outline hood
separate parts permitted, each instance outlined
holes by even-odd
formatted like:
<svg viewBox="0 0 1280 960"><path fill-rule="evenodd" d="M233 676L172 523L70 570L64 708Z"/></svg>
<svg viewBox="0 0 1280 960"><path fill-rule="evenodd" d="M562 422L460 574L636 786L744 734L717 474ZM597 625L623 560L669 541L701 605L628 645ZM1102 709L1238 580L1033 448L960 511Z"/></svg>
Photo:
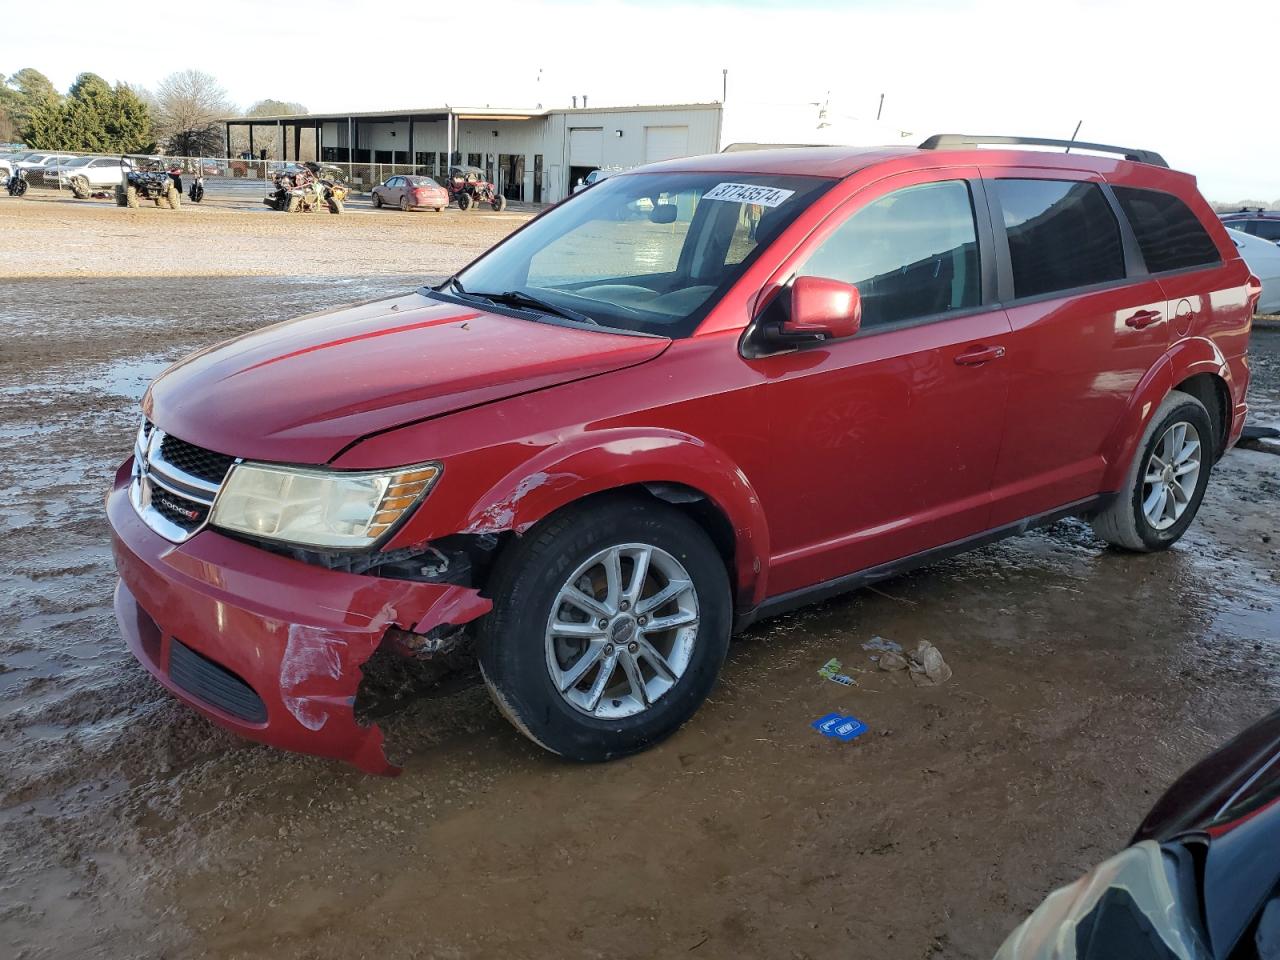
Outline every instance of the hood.
<svg viewBox="0 0 1280 960"><path fill-rule="evenodd" d="M309 464L327 463L349 444L367 435L493 401L642 363L662 353L670 340L586 330L515 318L431 298L416 293L311 315L266 328L191 355L165 371L151 386L143 402L145 414L164 431L208 449L243 458Z"/></svg>

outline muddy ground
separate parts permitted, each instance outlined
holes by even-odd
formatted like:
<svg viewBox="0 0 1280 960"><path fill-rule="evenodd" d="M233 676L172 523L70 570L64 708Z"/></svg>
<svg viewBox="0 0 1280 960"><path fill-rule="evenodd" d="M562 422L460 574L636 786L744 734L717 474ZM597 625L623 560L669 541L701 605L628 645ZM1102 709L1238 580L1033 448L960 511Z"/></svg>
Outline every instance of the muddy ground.
<svg viewBox="0 0 1280 960"><path fill-rule="evenodd" d="M111 615L112 570L101 501L113 470L130 446L144 384L168 362L200 345L314 308L407 289L416 278L384 275L388 266L438 274L456 266L498 227L467 220L434 245L420 225L396 227L396 260L367 256L345 222L331 235L311 223L263 236L257 216L222 214L204 236L200 267L165 280L77 275L81 255L59 248L69 234L87 251L136 236L152 211L34 214L0 202L0 267L13 271L10 225L19 221L41 277L0 281L0 485L0 945L13 958L707 957L984 958L1045 894L1120 848L1161 789L1184 767L1280 701L1279 455L1241 449L1218 465L1200 518L1180 545L1162 556L1126 556L1104 549L1083 523L1069 521L757 627L737 640L714 698L676 737L646 754L605 766L570 766L519 738L476 686L409 706L383 724L404 775L387 779L237 741L171 699L124 650ZM955 678L935 689L875 670L861 644L878 635L909 646L928 638L945 653ZM1257 332L1253 399L1266 422L1280 421L1280 330ZM871 731L848 745L821 738L808 724L832 710L858 715ZM159 250L182 247L196 227L173 218L149 238ZM242 270L245 247L278 276L193 276ZM846 689L816 675L831 656L859 681Z"/></svg>

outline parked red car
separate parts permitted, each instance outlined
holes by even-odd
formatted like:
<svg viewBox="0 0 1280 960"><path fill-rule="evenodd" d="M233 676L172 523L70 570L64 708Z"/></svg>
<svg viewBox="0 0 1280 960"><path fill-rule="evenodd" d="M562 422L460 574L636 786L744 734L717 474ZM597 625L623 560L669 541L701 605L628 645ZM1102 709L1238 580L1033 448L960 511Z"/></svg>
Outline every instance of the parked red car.
<svg viewBox="0 0 1280 960"><path fill-rule="evenodd" d="M450 196L447 190L430 177L418 176L393 176L372 189L372 203L375 208L380 208L385 205L397 206L401 211L429 208L439 212L449 205Z"/></svg>
<svg viewBox="0 0 1280 960"><path fill-rule="evenodd" d="M389 772L380 731L352 714L363 663L381 646L421 658L473 649L498 707L529 738L564 757L599 761L641 750L676 730L711 691L733 632L767 616L1067 515L1089 516L1101 537L1130 551L1167 549L1192 523L1214 463L1240 434L1246 412L1247 347L1258 284L1190 178L1143 150L1107 157L979 148L971 139L937 137L914 149L822 148L733 153L671 161L616 175L540 215L441 286L283 323L193 355L167 370L147 391L135 452L120 468L107 504L120 578L116 612L134 654L170 690L220 724L269 744L347 760L368 771Z"/></svg>

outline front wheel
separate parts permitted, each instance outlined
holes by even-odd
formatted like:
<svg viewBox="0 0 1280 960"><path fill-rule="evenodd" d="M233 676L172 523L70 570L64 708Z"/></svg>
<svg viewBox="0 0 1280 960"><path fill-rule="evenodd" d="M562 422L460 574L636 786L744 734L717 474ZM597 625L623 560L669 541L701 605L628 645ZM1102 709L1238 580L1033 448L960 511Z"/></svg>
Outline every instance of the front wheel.
<svg viewBox="0 0 1280 960"><path fill-rule="evenodd" d="M88 199L91 194L88 182L86 178L77 176L73 178L70 183L70 187L73 195L76 199Z"/></svg>
<svg viewBox="0 0 1280 960"><path fill-rule="evenodd" d="M327 201L327 206L330 214L339 215L344 212L344 206L343 201L331 196Z"/></svg>
<svg viewBox="0 0 1280 960"><path fill-rule="evenodd" d="M545 749L573 760L599 762L638 752L669 736L694 713L712 689L727 651L731 624L730 588L725 564L707 534L692 519L672 507L639 499L620 499L562 512L531 531L502 560L491 582L495 608L483 622L476 644L482 672L494 701L516 727Z"/></svg>
<svg viewBox="0 0 1280 960"><path fill-rule="evenodd" d="M505 196L497 196L491 202L491 206L494 211L500 212L504 210L507 202Z"/></svg>
<svg viewBox="0 0 1280 960"><path fill-rule="evenodd" d="M372 204L375 209L380 209L383 205L383 201L380 195L375 192L372 196Z"/></svg>
<svg viewBox="0 0 1280 960"><path fill-rule="evenodd" d="M181 191L175 185L170 185L166 192L166 196L169 208L175 210L180 208L182 195Z"/></svg>
<svg viewBox="0 0 1280 960"><path fill-rule="evenodd" d="M461 211L467 211L472 205L472 199L470 195L463 193L458 196L458 205Z"/></svg>
<svg viewBox="0 0 1280 960"><path fill-rule="evenodd" d="M1114 546L1138 552L1151 552L1167 549L1181 537L1193 520L1200 506L1212 466L1214 451L1214 429L1207 411L1199 399L1177 390L1170 392L1152 417L1143 435L1124 487L1115 501L1092 521L1095 534Z"/></svg>

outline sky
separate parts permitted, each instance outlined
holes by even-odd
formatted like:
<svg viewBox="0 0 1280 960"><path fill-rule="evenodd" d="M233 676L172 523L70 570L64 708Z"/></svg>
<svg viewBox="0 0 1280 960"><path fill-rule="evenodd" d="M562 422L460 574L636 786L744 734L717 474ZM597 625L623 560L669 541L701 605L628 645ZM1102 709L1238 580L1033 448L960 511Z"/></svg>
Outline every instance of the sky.
<svg viewBox="0 0 1280 960"><path fill-rule="evenodd" d="M1141 3L1128 0L956 0L842 0L728 0L712 3L621 0L486 0L480 4L356 5L346 0L312 0L299 17L249 0L165 7L163 31L111 18L92 30L68 30L67 23L100 21L100 0L59 0L57 17L25 17L21 29L0 34L0 74L34 66L64 90L82 70L150 88L172 71L193 67L213 74L240 107L265 98L301 102L314 111L381 110L444 105L569 106L571 96L588 94L592 106L712 101L721 98L723 68L728 70L728 104L828 102L836 114L871 120L884 93L884 120L920 138L939 132L1068 137L1081 120L1080 139L1158 150L1175 167L1195 174L1205 195L1214 200L1280 200L1280 132L1273 70L1240 66L1250 50L1266 49L1280 34L1280 4L1273 0Z"/></svg>

